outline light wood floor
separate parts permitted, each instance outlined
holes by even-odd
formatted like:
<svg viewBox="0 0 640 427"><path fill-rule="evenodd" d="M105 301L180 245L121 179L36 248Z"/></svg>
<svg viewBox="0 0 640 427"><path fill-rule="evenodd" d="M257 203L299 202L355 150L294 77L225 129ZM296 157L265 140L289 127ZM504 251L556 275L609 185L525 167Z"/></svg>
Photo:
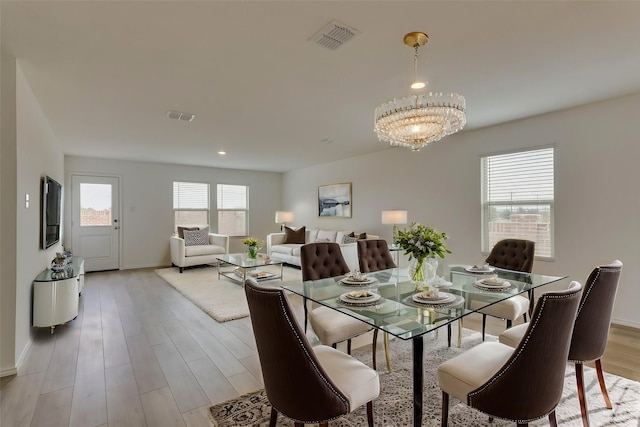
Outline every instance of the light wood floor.
<svg viewBox="0 0 640 427"><path fill-rule="evenodd" d="M260 368L249 318L222 323L216 322L167 284L150 269L91 273L86 275L79 316L68 324L56 328L55 335L50 335L48 328L40 328L17 376L4 377L0 382L0 425L16 427L69 426L87 427L144 426L211 426L206 410L211 404L221 402L262 387ZM612 328L610 344L603 362L604 368L636 380L640 377L639 357L640 332L634 328ZM489 323L489 333L498 334L505 323L492 318ZM465 322L465 327L478 329L479 319L470 317ZM370 339L363 339L361 343L370 343Z"/></svg>

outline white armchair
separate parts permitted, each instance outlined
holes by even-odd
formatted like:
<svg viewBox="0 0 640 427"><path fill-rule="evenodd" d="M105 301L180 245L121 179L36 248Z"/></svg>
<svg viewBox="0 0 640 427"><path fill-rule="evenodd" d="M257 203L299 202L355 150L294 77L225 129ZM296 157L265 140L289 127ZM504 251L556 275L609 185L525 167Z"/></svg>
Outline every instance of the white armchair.
<svg viewBox="0 0 640 427"><path fill-rule="evenodd" d="M182 274L184 267L215 263L217 255L227 254L229 250L229 236L213 233L209 233L209 245L203 245L185 246L185 240L177 236L170 236L170 248L172 265L177 266Z"/></svg>

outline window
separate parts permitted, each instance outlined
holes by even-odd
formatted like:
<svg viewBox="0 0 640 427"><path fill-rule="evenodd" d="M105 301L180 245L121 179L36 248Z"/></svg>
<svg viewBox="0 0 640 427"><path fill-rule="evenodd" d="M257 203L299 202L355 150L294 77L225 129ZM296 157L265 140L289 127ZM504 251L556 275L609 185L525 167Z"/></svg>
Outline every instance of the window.
<svg viewBox="0 0 640 427"><path fill-rule="evenodd" d="M173 205L175 221L174 226L176 232L178 226L188 227L199 226L204 226L209 224L209 184L203 183L173 182Z"/></svg>
<svg viewBox="0 0 640 427"><path fill-rule="evenodd" d="M231 236L246 236L249 234L248 229L248 186L238 185L217 184L218 229L219 233Z"/></svg>
<svg viewBox="0 0 640 427"><path fill-rule="evenodd" d="M482 251L488 253L497 241L507 238L527 239L536 242L535 254L540 257L553 257L554 169L554 147L481 157L482 187Z"/></svg>
<svg viewBox="0 0 640 427"><path fill-rule="evenodd" d="M80 183L80 227L93 226L112 226L112 186L108 184Z"/></svg>

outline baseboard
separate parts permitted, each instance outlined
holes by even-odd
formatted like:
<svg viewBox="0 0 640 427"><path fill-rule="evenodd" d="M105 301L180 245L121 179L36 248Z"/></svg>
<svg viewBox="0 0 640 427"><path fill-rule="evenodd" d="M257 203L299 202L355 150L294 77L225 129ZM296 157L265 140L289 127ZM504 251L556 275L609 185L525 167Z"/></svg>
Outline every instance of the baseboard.
<svg viewBox="0 0 640 427"><path fill-rule="evenodd" d="M167 265L144 264L140 264L142 265L132 265L122 266L121 265L120 270L125 270L142 269L146 269L150 268L157 269L172 267L172 265L171 264Z"/></svg>
<svg viewBox="0 0 640 427"><path fill-rule="evenodd" d="M2 370L0 370L0 378L9 376L16 375L17 373L17 369L15 366L14 368Z"/></svg>
<svg viewBox="0 0 640 427"><path fill-rule="evenodd" d="M16 364L16 368L19 369L27 356L28 353L32 345L32 341L30 336L30 338L25 346L18 359Z"/></svg>
<svg viewBox="0 0 640 427"><path fill-rule="evenodd" d="M21 366L25 359L32 344L31 338L29 339L18 359L15 366L11 368L5 369L0 370L0 377L4 377L14 375L16 375L19 367Z"/></svg>
<svg viewBox="0 0 640 427"><path fill-rule="evenodd" d="M638 322L628 321L620 319L614 318L612 318L612 324L617 325L633 328L638 329L640 329L640 323Z"/></svg>

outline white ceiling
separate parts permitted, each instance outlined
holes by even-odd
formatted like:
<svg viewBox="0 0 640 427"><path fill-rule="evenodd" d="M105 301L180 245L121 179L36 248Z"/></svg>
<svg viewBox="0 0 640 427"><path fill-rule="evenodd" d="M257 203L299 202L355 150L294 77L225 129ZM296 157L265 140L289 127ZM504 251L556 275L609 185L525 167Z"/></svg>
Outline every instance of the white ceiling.
<svg viewBox="0 0 640 427"><path fill-rule="evenodd" d="M407 95L413 71L413 50L403 45L402 38L408 31L424 31L431 37L427 46L420 49L420 72L428 78L431 90L462 93L467 101L468 130L640 91L640 2L458 1L454 2L312 1L203 2L45 1L1 1L2 47L18 60L65 153L72 155L272 171L286 171L389 148L373 132L374 107L389 99ZM356 29L361 33L336 51L329 51L307 41L333 18ZM197 114L193 123L167 119L167 109ZM220 149L229 152L223 157L216 154Z"/></svg>

